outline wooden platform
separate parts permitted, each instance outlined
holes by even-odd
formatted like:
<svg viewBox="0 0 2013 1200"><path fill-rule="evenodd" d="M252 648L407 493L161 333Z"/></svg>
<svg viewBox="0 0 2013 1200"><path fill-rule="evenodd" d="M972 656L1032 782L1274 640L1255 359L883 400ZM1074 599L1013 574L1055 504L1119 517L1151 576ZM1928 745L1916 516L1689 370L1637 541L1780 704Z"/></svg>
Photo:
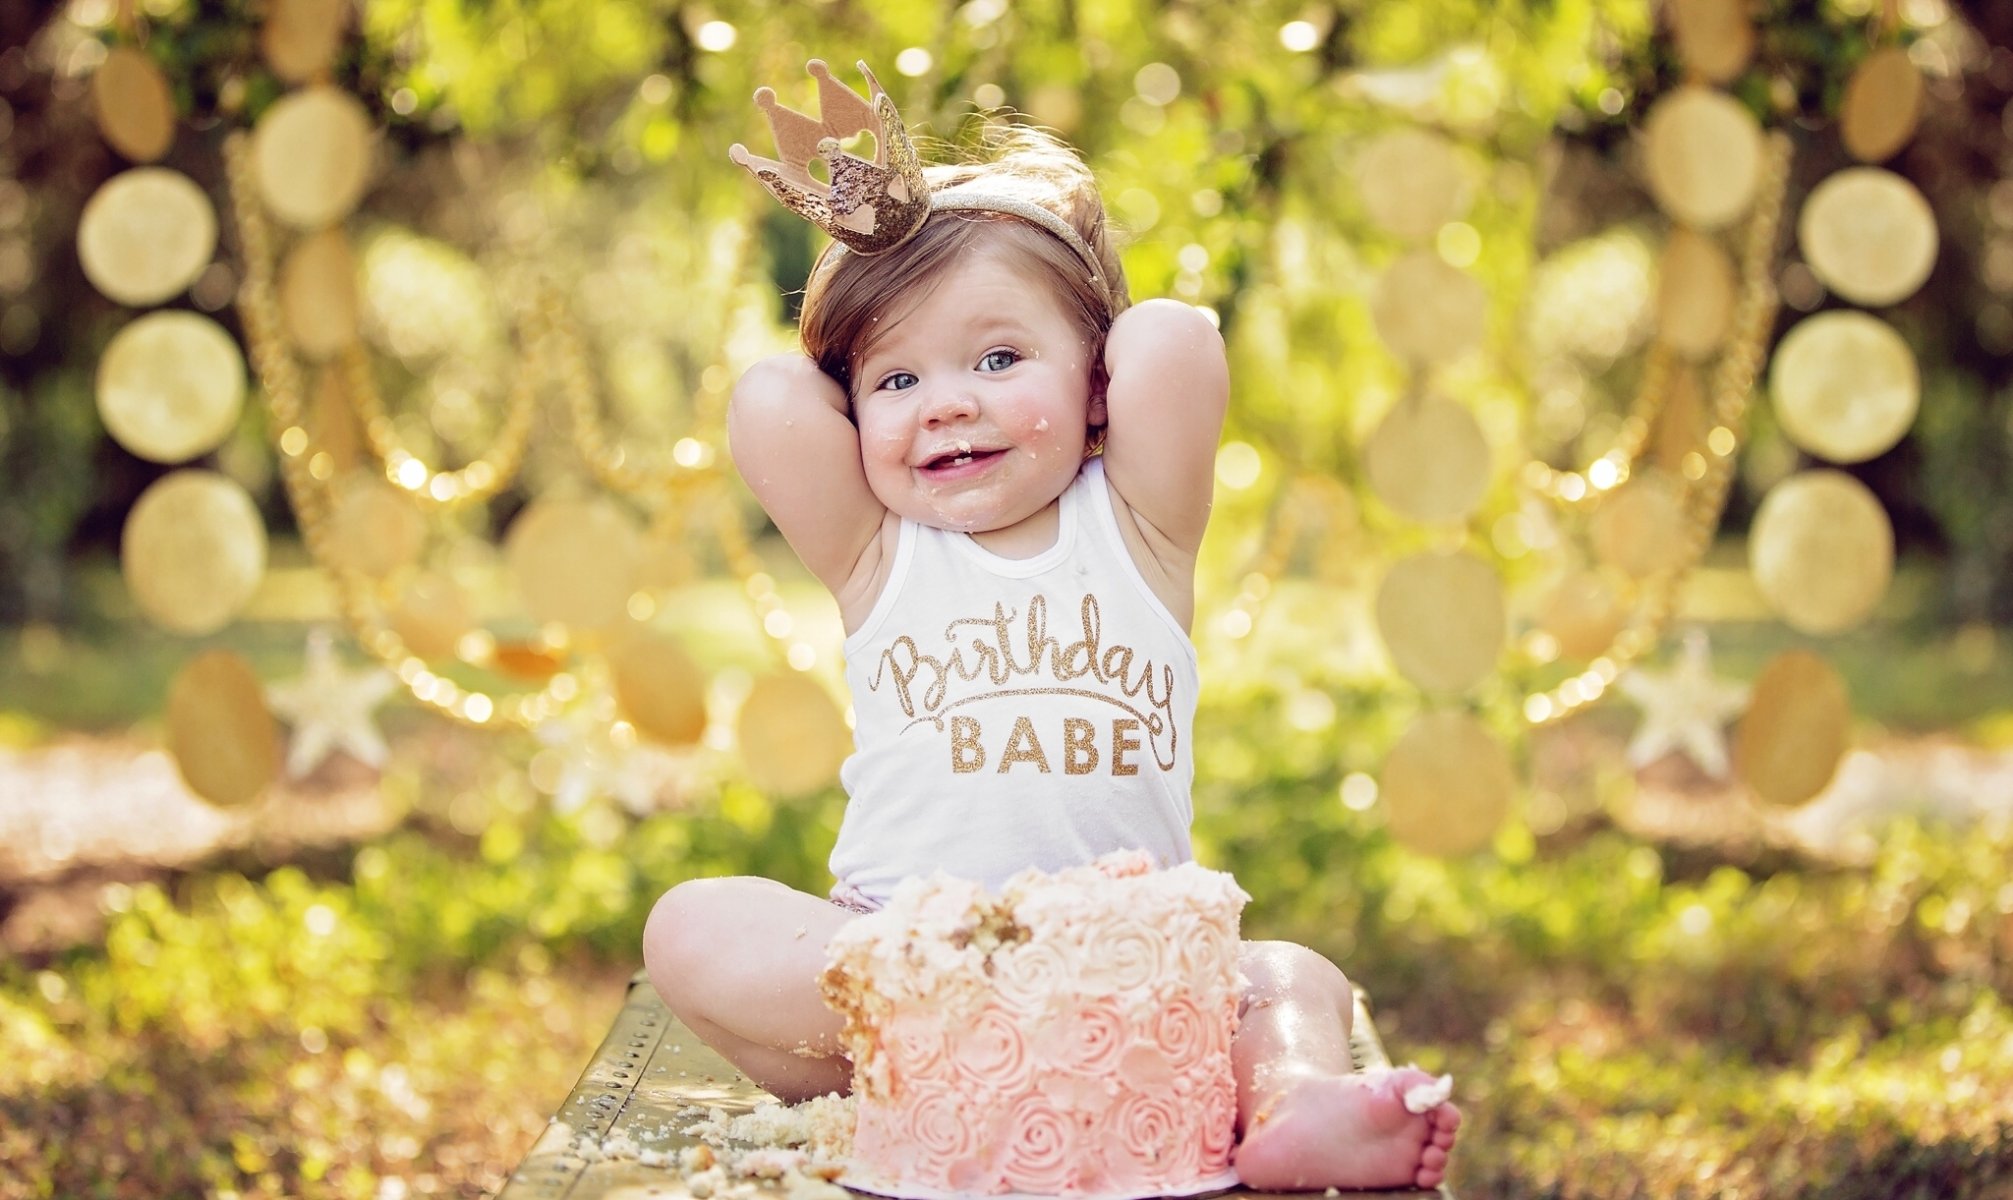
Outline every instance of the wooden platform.
<svg viewBox="0 0 2013 1200"><path fill-rule="evenodd" d="M674 1167L646 1165L634 1157L608 1158L597 1148L610 1143L634 1145L653 1157L670 1155L696 1141L673 1131L688 1123L675 1117L679 1110L693 1105L716 1106L735 1116L772 1099L690 1033L669 1012L641 973L631 983L625 1006L569 1097L495 1200L691 1200L691 1193ZM1390 1064L1359 991L1352 1047L1358 1069ZM1431 1192L1412 1190L1344 1193L1369 1200L1452 1200L1444 1188ZM760 1194L782 1200L781 1185L769 1184ZM1261 1196L1244 1188L1218 1194L1233 1197Z"/></svg>

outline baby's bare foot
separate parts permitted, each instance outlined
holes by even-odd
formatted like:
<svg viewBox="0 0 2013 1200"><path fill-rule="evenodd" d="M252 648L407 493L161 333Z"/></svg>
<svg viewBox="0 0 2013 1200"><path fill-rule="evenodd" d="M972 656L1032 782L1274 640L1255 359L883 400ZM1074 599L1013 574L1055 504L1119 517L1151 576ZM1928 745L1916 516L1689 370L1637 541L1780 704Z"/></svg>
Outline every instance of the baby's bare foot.
<svg viewBox="0 0 2013 1200"><path fill-rule="evenodd" d="M1260 1191L1348 1188L1437 1187L1445 1177L1447 1162L1462 1117L1456 1105L1442 1101L1421 1114L1408 1111L1403 1100L1407 1090L1434 1083L1434 1077L1413 1067L1343 1076L1304 1076L1285 1085L1258 1111L1246 1115L1244 1136L1236 1152L1235 1165L1244 1186Z"/></svg>

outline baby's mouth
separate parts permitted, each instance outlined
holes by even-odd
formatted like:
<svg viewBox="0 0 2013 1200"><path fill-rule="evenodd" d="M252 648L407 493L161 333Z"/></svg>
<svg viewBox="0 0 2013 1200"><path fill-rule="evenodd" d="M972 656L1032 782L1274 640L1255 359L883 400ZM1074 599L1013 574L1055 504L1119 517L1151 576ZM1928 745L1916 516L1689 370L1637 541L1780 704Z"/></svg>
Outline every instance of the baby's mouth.
<svg viewBox="0 0 2013 1200"><path fill-rule="evenodd" d="M1002 454L1004 450L975 448L968 443L960 443L957 447L931 457L922 463L920 469L926 472L941 472L983 464Z"/></svg>

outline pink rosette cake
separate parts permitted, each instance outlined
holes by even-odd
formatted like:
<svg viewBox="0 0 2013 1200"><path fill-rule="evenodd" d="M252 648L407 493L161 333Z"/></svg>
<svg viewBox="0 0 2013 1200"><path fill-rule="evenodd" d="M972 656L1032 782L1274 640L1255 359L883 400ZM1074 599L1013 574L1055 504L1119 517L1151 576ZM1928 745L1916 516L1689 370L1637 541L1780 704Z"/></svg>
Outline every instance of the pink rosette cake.
<svg viewBox="0 0 2013 1200"><path fill-rule="evenodd" d="M1238 972L1239 914L1248 897L1228 875L1191 864L1156 872L1145 854L1117 854L1059 873L1022 872L995 894L943 875L903 883L885 910L853 921L833 938L823 985L826 1001L846 1018L845 1045L854 1064L858 1117L848 1186L903 1197L1009 1193L1097 1197L1177 1194L1228 1185L1236 1103L1230 1053L1242 981Z"/></svg>

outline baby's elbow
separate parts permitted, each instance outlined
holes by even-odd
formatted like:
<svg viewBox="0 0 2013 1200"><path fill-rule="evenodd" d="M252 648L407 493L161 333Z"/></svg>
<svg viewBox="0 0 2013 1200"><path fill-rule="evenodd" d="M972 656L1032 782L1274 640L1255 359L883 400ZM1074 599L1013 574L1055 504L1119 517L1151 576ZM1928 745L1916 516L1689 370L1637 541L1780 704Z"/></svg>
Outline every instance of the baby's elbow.
<svg viewBox="0 0 2013 1200"><path fill-rule="evenodd" d="M1115 355L1121 357L1137 354L1183 363L1184 373L1222 362L1225 357L1224 341L1215 323L1199 308L1177 300L1158 298L1142 302L1125 312L1114 325L1111 334Z"/></svg>
<svg viewBox="0 0 2013 1200"><path fill-rule="evenodd" d="M845 413L847 406L843 390L809 358L801 354L781 354L759 360L744 371L731 391L728 407L730 421L762 421L805 405L818 404Z"/></svg>
<svg viewBox="0 0 2013 1200"><path fill-rule="evenodd" d="M1220 347L1223 340L1216 324L1202 308L1171 298L1154 298L1134 307L1160 336L1183 342Z"/></svg>
<svg viewBox="0 0 2013 1200"><path fill-rule="evenodd" d="M813 377L823 378L812 360L800 354L779 354L759 360L748 367L738 379L730 397L730 407L749 407L803 392L811 383Z"/></svg>

